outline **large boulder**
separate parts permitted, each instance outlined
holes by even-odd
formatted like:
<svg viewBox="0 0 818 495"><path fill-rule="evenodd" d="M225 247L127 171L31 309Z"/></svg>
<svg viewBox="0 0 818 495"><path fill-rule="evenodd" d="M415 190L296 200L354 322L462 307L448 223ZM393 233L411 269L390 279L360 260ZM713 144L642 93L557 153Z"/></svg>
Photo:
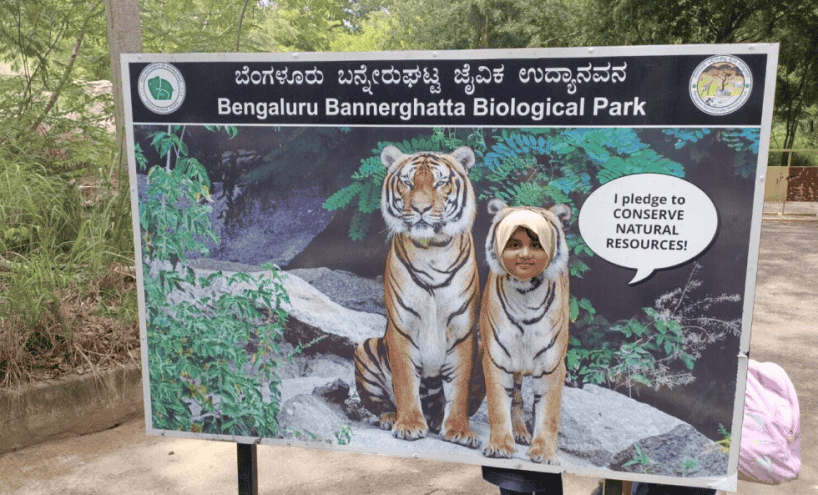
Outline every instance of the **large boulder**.
<svg viewBox="0 0 818 495"><path fill-rule="evenodd" d="M324 267L286 270L286 273L291 273L304 280L326 295L335 302L346 308L358 311L380 314L386 316L386 312L384 300L384 287L382 277L374 280L358 276L350 272L341 270L334 270Z"/></svg>
<svg viewBox="0 0 818 495"><path fill-rule="evenodd" d="M590 467L673 476L724 476L727 470L727 456L718 444L699 433L690 425L657 409L613 391L588 384L584 389L565 387L561 408L558 459L563 465ZM445 442L439 435L431 434L421 440L410 442L395 439L390 432L380 429L374 417L362 418L350 404L358 401L354 388L348 388L346 380L355 378L351 363L341 374L343 380L333 380L329 377L302 377L282 381L282 400L291 411L300 410L303 415L287 414L287 427L300 431L321 431L322 435L317 440L335 442L328 434L334 435L344 426L350 426L351 445L378 452L409 456L423 452L436 458L446 454L462 460L471 455L477 462L482 459L480 451ZM485 401L483 406L470 420L472 429L477 433L483 445L487 442L490 431ZM518 444L513 460L528 462L527 447ZM321 400L322 407L308 408ZM643 463L630 461L649 458ZM318 356L305 359L319 361ZM637 453L636 444L642 450Z"/></svg>
<svg viewBox="0 0 818 495"><path fill-rule="evenodd" d="M245 211L240 214L228 214L226 202L219 188L221 184L215 184L213 197L218 198L211 215L211 221L215 229L220 235L220 245L212 247L212 259L257 265L267 262L285 266L311 242L313 238L327 227L336 213L323 209L325 198L319 194L319 188L292 191L289 196L267 204L258 199L249 199L244 202L242 207ZM226 225L225 218L237 218Z"/></svg>
<svg viewBox="0 0 818 495"><path fill-rule="evenodd" d="M587 385L582 389L566 388L563 395L562 404L559 446L566 454L579 457L597 466L608 466L616 455L642 439L667 433L684 423L680 420L646 404L639 402L614 391L593 385Z"/></svg>
<svg viewBox="0 0 818 495"><path fill-rule="evenodd" d="M367 338L383 336L387 319L382 315L356 311L345 308L296 275L291 273L284 276L283 285L291 301L283 306L289 315L285 330L285 340L295 345L309 345L306 352L327 352L351 358L357 344ZM252 276L249 281L227 285L226 278L214 280L206 288L196 284L182 283L167 297L170 307L181 302L187 302L197 307L202 306L202 301L218 298L222 294L236 295L257 287L259 281L270 276L268 271L242 270ZM220 271L228 278L236 273L230 270L245 266L213 260L200 260L190 262L197 280ZM151 276L156 276L158 269L170 270L170 263L151 267Z"/></svg>
<svg viewBox="0 0 818 495"><path fill-rule="evenodd" d="M716 444L687 424L680 424L669 432L640 440L614 456L610 468L616 470L670 476L695 476L699 477L723 475L727 470L728 457L720 445Z"/></svg>
<svg viewBox="0 0 818 495"><path fill-rule="evenodd" d="M285 338L293 344L302 345L322 339L309 347L308 352L328 352L351 358L357 344L368 338L383 336L386 326L386 319L383 315L355 311L345 308L331 300L321 292L297 276L287 275L284 285L290 297L291 304L285 308L290 316L286 325Z"/></svg>

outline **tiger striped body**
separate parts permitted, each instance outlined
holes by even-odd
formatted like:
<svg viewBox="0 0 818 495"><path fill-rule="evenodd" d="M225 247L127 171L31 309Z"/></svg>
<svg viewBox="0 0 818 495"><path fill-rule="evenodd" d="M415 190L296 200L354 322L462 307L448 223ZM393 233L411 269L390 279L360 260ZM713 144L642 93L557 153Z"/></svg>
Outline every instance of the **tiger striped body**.
<svg viewBox="0 0 818 495"><path fill-rule="evenodd" d="M485 376L491 434L483 454L492 457L511 457L515 449L515 441L530 445L529 456L533 462L555 462L562 390L566 372L565 357L569 340L568 330L570 295L569 291L568 250L559 216L568 220L571 211L564 205L558 205L549 210L528 207L509 208L500 200L492 200L488 210L496 216L486 244L487 259L491 269L483 295L480 314L480 325L483 348L483 369ZM554 249L543 273L530 279L519 280L506 273L499 261L494 242L498 224L513 211L526 208L543 216L547 221L553 240ZM523 375L531 375L534 383L534 432L530 435L523 419L520 386ZM541 238L543 245L550 244Z"/></svg>
<svg viewBox="0 0 818 495"><path fill-rule="evenodd" d="M466 172L474 163L474 153L468 148L460 148L451 154L425 153L406 155L390 145L382 152L382 160L388 170L382 194L382 213L392 235L384 276L387 325L384 337L371 339L361 343L355 353L357 390L365 407L379 417L382 428L391 428L396 437L409 440L423 438L431 427L433 431L439 429L445 440L476 448L480 442L470 428L468 418L479 406L484 396L475 327L479 294L479 280L471 229L475 214L475 198Z"/></svg>

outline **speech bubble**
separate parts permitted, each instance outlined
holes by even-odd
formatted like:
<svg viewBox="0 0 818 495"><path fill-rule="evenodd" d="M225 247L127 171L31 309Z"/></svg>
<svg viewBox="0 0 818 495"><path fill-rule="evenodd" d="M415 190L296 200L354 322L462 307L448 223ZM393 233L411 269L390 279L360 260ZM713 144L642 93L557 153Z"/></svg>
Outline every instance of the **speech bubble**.
<svg viewBox="0 0 818 495"><path fill-rule="evenodd" d="M716 233L718 225L718 216L715 206L706 193L696 186L680 178L657 174L639 174L619 178L604 184L587 198L579 213L578 224L581 235L588 246L595 254L616 265L637 270L636 276L628 283L633 285L646 279L656 270L680 265L694 258L709 246Z"/></svg>

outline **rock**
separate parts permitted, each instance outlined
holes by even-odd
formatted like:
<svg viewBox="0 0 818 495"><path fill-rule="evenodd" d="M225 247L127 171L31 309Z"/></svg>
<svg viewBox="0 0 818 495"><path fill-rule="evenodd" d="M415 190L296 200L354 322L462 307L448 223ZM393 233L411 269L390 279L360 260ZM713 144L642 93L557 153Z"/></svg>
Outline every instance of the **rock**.
<svg viewBox="0 0 818 495"><path fill-rule="evenodd" d="M703 476L725 476L727 471L727 458L716 443L700 434L691 426L650 406L604 388L588 385L583 389L565 388L563 397L557 459L562 465L605 468L621 471L637 471L635 464L623 469L624 464L635 457L634 443L639 443L645 455L657 461L651 466L651 474ZM410 456L421 451L433 456L450 455L458 458L473 457L479 462L483 455L479 451L442 441L439 435L430 433L425 439L410 442L395 439L390 432L381 430L371 415L356 416L348 398L343 407L352 433L351 445L363 445L374 451ZM487 442L490 431L485 402L480 410L470 419L471 427L478 435L483 445ZM528 462L527 447L518 444L513 460ZM303 396L316 381L304 377L301 386ZM291 424L308 430L308 426L293 418Z"/></svg>
<svg viewBox="0 0 818 495"><path fill-rule="evenodd" d="M257 268L263 263L269 262L284 267L294 258L321 232L330 224L336 212L323 210L324 199L318 192L318 187L293 191L290 197L278 200L269 205L260 205L259 199L249 199L250 206L244 206L245 211L238 215L243 220L226 224L226 219L231 216L222 182L212 182L211 188L209 217L213 232L219 237L218 243L206 239L204 243L210 253L209 260L234 263ZM146 174L138 174L137 180L140 199L144 199L148 184ZM239 186L226 193L238 198L243 192ZM190 259L198 259L202 254L192 251L185 254Z"/></svg>
<svg viewBox="0 0 818 495"><path fill-rule="evenodd" d="M352 358L355 347L366 338L383 336L386 326L386 318L380 315L349 310L332 301L328 297L306 282L294 275L289 275L283 283L290 297L291 304L286 308L290 315L285 332L287 341L296 345L306 344L318 338L323 339L308 348L307 353L328 352L348 358Z"/></svg>
<svg viewBox="0 0 818 495"><path fill-rule="evenodd" d="M348 397L349 397L350 387L347 383L340 379L338 379L331 383L314 388L313 394L321 397L329 403L338 404L344 404Z"/></svg>
<svg viewBox="0 0 818 495"><path fill-rule="evenodd" d="M662 435L672 430L684 422L652 407L605 388L587 384L583 389L565 388L562 401L559 447L568 454L577 456L597 466L608 466L615 455L638 441L647 437Z"/></svg>
<svg viewBox="0 0 818 495"><path fill-rule="evenodd" d="M380 314L386 316L383 281L364 278L343 270L333 270L323 267L318 268L298 269L289 270L285 273L291 273L303 279L315 287L335 302L346 308L358 311Z"/></svg>
<svg viewBox="0 0 818 495"><path fill-rule="evenodd" d="M724 475L727 471L728 455L719 446L687 424L681 424L665 434L643 439L614 456L610 467L614 470L672 476L691 476L700 477ZM634 459L643 461L624 465ZM637 451L635 445L639 445L642 456Z"/></svg>
<svg viewBox="0 0 818 495"><path fill-rule="evenodd" d="M331 221L336 213L322 209L325 198L318 193L318 186L310 189L292 191L290 197L263 204L262 199L252 198L247 199L241 213L230 212L230 217L242 219L225 225L224 220L227 216L227 207L222 195L213 195L217 200L210 218L215 230L220 233L221 243L212 252L212 259L255 265L270 262L284 267L307 246Z"/></svg>
<svg viewBox="0 0 818 495"><path fill-rule="evenodd" d="M318 396L310 394L301 394L283 403L278 419L281 433L284 438L297 438L298 440L337 443L336 435L340 432L342 427L349 424L349 420L339 409L328 404Z"/></svg>
<svg viewBox="0 0 818 495"><path fill-rule="evenodd" d="M354 366L350 360L346 360L334 355L324 355L319 354L307 356L295 356L295 365L289 368L290 371L298 370L298 375L284 377L280 372L281 384L280 383L281 401L285 402L298 395L307 394L312 394L316 388L326 387L335 380L340 380L347 384L354 383Z"/></svg>
<svg viewBox="0 0 818 495"><path fill-rule="evenodd" d="M322 354L305 357L304 370L304 376L332 378L339 377L351 384L354 379L354 366L350 360L331 354L322 355Z"/></svg>

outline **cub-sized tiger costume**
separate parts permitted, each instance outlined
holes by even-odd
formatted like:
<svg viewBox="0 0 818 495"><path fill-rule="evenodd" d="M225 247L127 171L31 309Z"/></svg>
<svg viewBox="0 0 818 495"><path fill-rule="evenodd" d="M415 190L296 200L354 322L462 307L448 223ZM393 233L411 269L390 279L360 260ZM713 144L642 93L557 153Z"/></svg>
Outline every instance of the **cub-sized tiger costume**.
<svg viewBox="0 0 818 495"><path fill-rule="evenodd" d="M486 256L490 271L483 295L480 314L480 331L483 348L483 371L485 375L491 437L483 452L488 457L511 457L515 450L515 439L522 444L529 444L529 458L535 462L555 462L562 392L566 372L565 357L569 340L568 330L570 298L569 294L568 251L562 222L568 223L572 212L567 205L556 205L549 209L530 207L508 207L502 200L494 199L488 204L489 212L495 216L486 243ZM525 227L539 237L539 242L548 257L543 272L529 279L517 279L503 263L502 252L517 227ZM521 383L523 375L532 375L534 382L534 425L533 438L528 432L522 411Z"/></svg>
<svg viewBox="0 0 818 495"><path fill-rule="evenodd" d="M470 427L468 418L479 408L485 394L475 329L479 296L479 279L471 230L476 212L474 192L467 175L476 160L473 151L465 146L450 153L422 152L406 155L394 146L387 146L380 155L387 172L382 191L382 213L392 237L387 257L384 281L388 324L384 337L368 339L359 345L355 353L357 390L364 406L379 418L382 429L391 429L396 438L413 440L425 437L429 429L440 431L445 440L476 448L480 442Z"/></svg>

